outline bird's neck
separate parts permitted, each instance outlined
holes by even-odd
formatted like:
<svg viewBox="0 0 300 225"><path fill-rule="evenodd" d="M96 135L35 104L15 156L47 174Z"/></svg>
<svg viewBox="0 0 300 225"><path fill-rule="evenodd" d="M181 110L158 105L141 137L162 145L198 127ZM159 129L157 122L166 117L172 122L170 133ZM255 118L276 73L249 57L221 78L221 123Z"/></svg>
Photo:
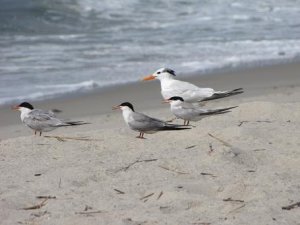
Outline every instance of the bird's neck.
<svg viewBox="0 0 300 225"><path fill-rule="evenodd" d="M163 89L167 89L170 85L174 79L174 78L170 76L167 76L161 79L160 80L161 84L161 88Z"/></svg>
<svg viewBox="0 0 300 225"><path fill-rule="evenodd" d="M182 104L178 104L174 103L172 104L171 105L171 109L178 109L182 108Z"/></svg>
<svg viewBox="0 0 300 225"><path fill-rule="evenodd" d="M123 117L126 123L128 123L130 120L131 116L133 112L131 109L125 109L122 111Z"/></svg>
<svg viewBox="0 0 300 225"><path fill-rule="evenodd" d="M22 122L24 121L24 120L27 116L32 110L31 109L23 108L21 111L20 117Z"/></svg>

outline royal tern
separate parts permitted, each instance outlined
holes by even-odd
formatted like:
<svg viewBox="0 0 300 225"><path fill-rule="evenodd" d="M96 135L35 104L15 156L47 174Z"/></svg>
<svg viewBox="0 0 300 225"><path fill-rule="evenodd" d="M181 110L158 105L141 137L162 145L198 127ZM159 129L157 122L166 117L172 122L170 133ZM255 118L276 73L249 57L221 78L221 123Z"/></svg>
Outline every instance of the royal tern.
<svg viewBox="0 0 300 225"><path fill-rule="evenodd" d="M24 102L19 105L13 107L12 109L20 111L21 113L20 118L21 116L21 121L27 126L33 130L34 130L36 136L37 131L41 137L42 133L42 132L46 132L51 131L59 127L73 126L87 124L89 124L81 121L64 121L56 117L56 115L51 111L47 111L40 109L34 109L34 108L31 104L27 102Z"/></svg>
<svg viewBox="0 0 300 225"><path fill-rule="evenodd" d="M184 120L184 125L189 125L189 121L198 121L205 117L209 116L214 115L222 114L230 112L229 110L237 107L237 106L225 108L217 109L211 109L213 110L207 109L203 109L194 105L190 103L186 103L183 98L176 96L174 96L164 101L164 102L170 103L170 107L171 111L176 117Z"/></svg>
<svg viewBox="0 0 300 225"><path fill-rule="evenodd" d="M132 104L128 102L125 102L117 106L114 106L113 109L121 109L125 123L133 130L139 132L139 136L136 137L139 138L144 139L144 135L145 133L150 134L155 133L159 131L180 130L191 129L188 127L184 126L175 124L171 124L155 118L150 117L146 115L135 111Z"/></svg>
<svg viewBox="0 0 300 225"><path fill-rule="evenodd" d="M176 74L174 70L166 68L161 68L151 75L143 78L143 80L151 80L156 79L160 80L161 86L161 93L164 99L168 99L174 96L179 96L183 98L187 102L198 102L205 101L222 98L243 93L243 88L238 88L233 90L227 91L216 91L211 88L201 88L193 84L175 79Z"/></svg>

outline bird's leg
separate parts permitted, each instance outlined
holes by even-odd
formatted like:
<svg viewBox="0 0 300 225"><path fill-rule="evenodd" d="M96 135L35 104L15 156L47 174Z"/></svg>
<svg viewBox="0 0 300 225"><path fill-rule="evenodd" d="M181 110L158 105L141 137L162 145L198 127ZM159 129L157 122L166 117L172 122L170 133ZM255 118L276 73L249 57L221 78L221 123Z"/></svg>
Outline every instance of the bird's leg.
<svg viewBox="0 0 300 225"><path fill-rule="evenodd" d="M141 131L138 136L135 137L137 138L141 138L141 133L142 135Z"/></svg>
<svg viewBox="0 0 300 225"><path fill-rule="evenodd" d="M43 135L42 134L42 132L40 132L39 136Z"/></svg>
<svg viewBox="0 0 300 225"><path fill-rule="evenodd" d="M145 138L144 137L144 133L142 131L141 136L141 138L143 139L147 139Z"/></svg>
<svg viewBox="0 0 300 225"><path fill-rule="evenodd" d="M186 125L186 120L184 120L184 125Z"/></svg>
<svg viewBox="0 0 300 225"><path fill-rule="evenodd" d="M191 121L188 120L186 125L189 125L189 122Z"/></svg>
<svg viewBox="0 0 300 225"><path fill-rule="evenodd" d="M37 131L36 132L35 130L34 135L36 135Z"/></svg>
<svg viewBox="0 0 300 225"><path fill-rule="evenodd" d="M139 136L138 136L135 138L146 139L142 136L144 136L144 133L142 132L140 132Z"/></svg>

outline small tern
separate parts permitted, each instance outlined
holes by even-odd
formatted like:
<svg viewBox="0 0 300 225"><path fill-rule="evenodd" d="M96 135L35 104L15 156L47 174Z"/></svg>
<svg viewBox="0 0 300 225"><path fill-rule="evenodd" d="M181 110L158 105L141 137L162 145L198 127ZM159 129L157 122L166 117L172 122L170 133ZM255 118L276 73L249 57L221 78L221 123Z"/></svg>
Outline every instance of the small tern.
<svg viewBox="0 0 300 225"><path fill-rule="evenodd" d="M216 91L211 88L201 88L193 84L175 79L176 74L174 70L166 68L161 68L151 75L143 78L143 80L151 80L156 79L160 80L161 88L161 93L164 99L168 99L174 96L178 96L183 98L186 102L190 102L192 103L205 101L222 98L243 93L243 88L238 88L233 90L225 91Z"/></svg>
<svg viewBox="0 0 300 225"><path fill-rule="evenodd" d="M64 121L56 117L56 115L51 111L47 111L40 109L34 109L34 108L31 104L27 102L24 102L19 105L12 107L14 108L11 109L20 111L21 113L20 118L21 116L21 121L27 126L33 130L34 130L36 136L37 131L41 137L42 133L43 132L48 132L60 127L72 126L89 124L81 121Z"/></svg>
<svg viewBox="0 0 300 225"><path fill-rule="evenodd" d="M113 110L117 109L121 109L125 123L133 130L139 132L139 136L136 137L139 138L144 139L144 135L145 133L150 134L155 133L159 131L180 130L190 129L190 128L182 125L172 124L163 121L155 118L150 117L146 115L135 111L132 104L128 102L125 102L121 104L113 107Z"/></svg>
<svg viewBox="0 0 300 225"><path fill-rule="evenodd" d="M164 101L166 103L170 103L170 107L171 111L176 117L184 120L184 125L189 125L189 121L198 121L205 117L209 116L214 115L222 114L230 112L229 110L237 107L237 106L225 108L217 109L209 110L211 109L203 109L194 105L190 103L185 102L184 99L178 96L174 96Z"/></svg>

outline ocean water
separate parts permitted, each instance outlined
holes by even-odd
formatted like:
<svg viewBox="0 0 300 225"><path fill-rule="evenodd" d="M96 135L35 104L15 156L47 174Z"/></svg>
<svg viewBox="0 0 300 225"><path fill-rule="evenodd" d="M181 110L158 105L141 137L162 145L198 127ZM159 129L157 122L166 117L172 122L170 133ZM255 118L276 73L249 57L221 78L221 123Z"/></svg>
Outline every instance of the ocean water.
<svg viewBox="0 0 300 225"><path fill-rule="evenodd" d="M109 86L117 85L136 81L162 67L169 67L177 71L180 78L193 74L205 74L215 70L266 65L290 61L299 61L300 55L300 0L162 0L145 1L135 0L0 0L0 105L16 103L25 100L40 100L59 97L66 94L78 94Z"/></svg>

